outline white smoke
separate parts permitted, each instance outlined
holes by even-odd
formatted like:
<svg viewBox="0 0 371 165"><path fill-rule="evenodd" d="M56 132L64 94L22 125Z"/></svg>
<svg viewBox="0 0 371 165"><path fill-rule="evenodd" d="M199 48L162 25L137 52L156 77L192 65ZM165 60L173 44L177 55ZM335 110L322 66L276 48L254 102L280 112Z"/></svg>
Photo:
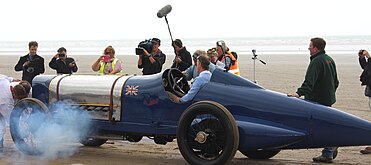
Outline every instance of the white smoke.
<svg viewBox="0 0 371 165"><path fill-rule="evenodd" d="M33 129L32 135L26 135L25 142L26 140L27 145L31 145L33 149L37 151L41 151L41 155L38 155L41 160L51 160L59 158L66 158L73 155L77 151L80 145L75 144L79 142L80 137L82 137L86 134L90 127L90 117L87 112L87 111L80 109L76 106L70 106L61 102L57 103L53 103L51 116L46 119L44 114L32 114L26 119L28 124L31 123L40 127L36 128L26 128L29 130ZM18 149L23 150L18 147Z"/></svg>

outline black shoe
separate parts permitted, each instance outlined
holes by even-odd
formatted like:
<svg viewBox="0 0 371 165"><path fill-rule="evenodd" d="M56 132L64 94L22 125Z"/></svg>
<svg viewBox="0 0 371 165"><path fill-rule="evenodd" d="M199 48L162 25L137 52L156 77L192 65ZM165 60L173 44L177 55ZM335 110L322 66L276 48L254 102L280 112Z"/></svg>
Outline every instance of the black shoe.
<svg viewBox="0 0 371 165"><path fill-rule="evenodd" d="M361 154L371 154L371 148L369 147L367 147L359 152L363 153Z"/></svg>
<svg viewBox="0 0 371 165"><path fill-rule="evenodd" d="M329 157L325 157L321 155L322 156L314 157L313 160L315 162L320 162L329 163L333 163L333 158Z"/></svg>

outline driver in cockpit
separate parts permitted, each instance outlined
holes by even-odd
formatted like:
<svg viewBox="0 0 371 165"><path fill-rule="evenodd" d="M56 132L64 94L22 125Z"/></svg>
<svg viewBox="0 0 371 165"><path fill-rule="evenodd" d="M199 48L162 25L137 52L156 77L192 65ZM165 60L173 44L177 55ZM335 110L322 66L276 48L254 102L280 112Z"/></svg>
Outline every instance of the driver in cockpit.
<svg viewBox="0 0 371 165"><path fill-rule="evenodd" d="M186 102L191 101L200 89L209 82L212 74L211 73L209 70L210 59L208 56L204 55L199 55L197 58L197 65L196 63L197 69L196 67L198 74L200 75L195 78L191 87L187 94L181 97L181 98L174 95L171 95L171 99L176 103L182 103Z"/></svg>
<svg viewBox="0 0 371 165"><path fill-rule="evenodd" d="M206 57L206 52L202 50L196 50L192 56L194 65L192 65L184 71L182 72L184 75L187 81L189 81L196 78L199 74L197 71L197 57L201 55L205 55ZM210 62L209 69L208 69L211 73L215 70L215 66L214 64Z"/></svg>

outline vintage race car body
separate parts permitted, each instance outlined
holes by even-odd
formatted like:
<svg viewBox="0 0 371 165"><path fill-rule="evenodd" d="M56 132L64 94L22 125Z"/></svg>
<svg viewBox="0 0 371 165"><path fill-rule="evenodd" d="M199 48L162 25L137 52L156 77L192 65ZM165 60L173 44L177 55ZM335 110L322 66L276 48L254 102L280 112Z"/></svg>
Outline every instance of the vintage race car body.
<svg viewBox="0 0 371 165"><path fill-rule="evenodd" d="M181 96L189 90L188 83L182 78L182 74L178 70L168 69L161 73L147 76L104 76L82 75L45 75L37 76L33 82L33 97L49 107L54 103L61 100L70 100L71 106L78 106L83 111L87 111L92 118L92 133L88 135L90 141L81 142L86 145L97 146L101 145L108 139L117 137L131 141L138 141L144 136L153 137L156 143L165 144L176 137L181 153L190 164L223 164L233 158L237 149L250 158L266 159L275 155L282 149L318 148L332 146L351 146L371 144L371 123L367 121L333 108L310 102L266 89L244 78L219 70L214 71L210 82L202 88L190 103L175 104L168 95L175 94ZM15 121L17 116L15 111L12 115Z"/></svg>

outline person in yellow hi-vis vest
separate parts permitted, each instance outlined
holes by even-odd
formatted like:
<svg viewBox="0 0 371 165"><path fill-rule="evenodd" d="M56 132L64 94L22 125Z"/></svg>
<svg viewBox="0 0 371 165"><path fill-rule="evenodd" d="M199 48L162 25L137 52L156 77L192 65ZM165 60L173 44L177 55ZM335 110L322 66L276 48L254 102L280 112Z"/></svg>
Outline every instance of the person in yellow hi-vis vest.
<svg viewBox="0 0 371 165"><path fill-rule="evenodd" d="M99 71L99 74L105 75L108 74L122 74L122 62L120 59L116 58L115 57L115 51L113 47L112 46L107 46L103 52L103 55L102 55L93 63L92 68L93 71Z"/></svg>

